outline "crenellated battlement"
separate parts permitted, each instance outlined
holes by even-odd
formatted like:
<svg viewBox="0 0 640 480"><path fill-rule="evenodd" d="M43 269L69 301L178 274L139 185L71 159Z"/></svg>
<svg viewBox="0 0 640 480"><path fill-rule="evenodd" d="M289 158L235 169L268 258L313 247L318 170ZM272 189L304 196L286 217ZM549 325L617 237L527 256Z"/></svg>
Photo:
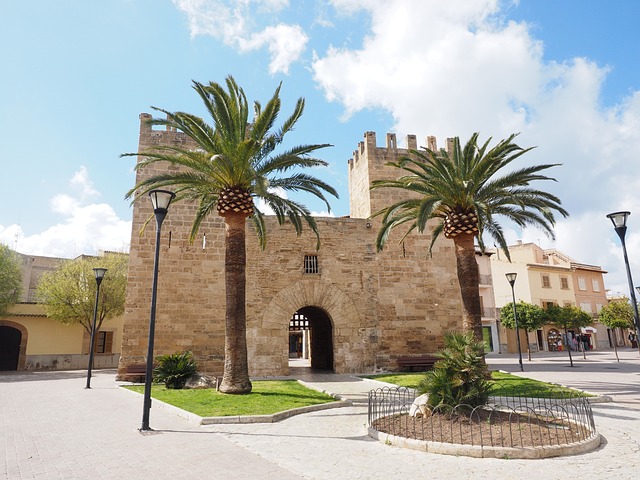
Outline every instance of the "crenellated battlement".
<svg viewBox="0 0 640 480"><path fill-rule="evenodd" d="M182 132L176 130L175 128L168 126L163 130L154 130L150 122L152 115L147 113L141 113L139 116L140 120L139 151L143 151L158 145L191 145L195 146L191 140Z"/></svg>
<svg viewBox="0 0 640 480"><path fill-rule="evenodd" d="M386 133L386 145L382 147L377 147L376 132L369 131L364 133L364 140L358 143L357 149L353 151L352 158L348 160L349 170L350 216L356 218L369 218L373 213L397 200L402 193L389 190L382 190L370 191L370 186L373 181L393 178L398 175L397 169L388 166L388 162L394 162L404 156L410 156L412 151L419 150L417 136L413 134L407 135L405 139L406 148L398 148L396 133ZM425 146L431 150L438 150L436 136L427 136L424 144L419 147ZM450 153L453 148L453 138L448 138L445 143L445 150Z"/></svg>
<svg viewBox="0 0 640 480"><path fill-rule="evenodd" d="M352 158L347 161L351 169L363 157L374 158L378 156L373 154L377 154L379 150L384 150L392 152L398 155L409 155L411 150L418 150L417 136L413 134L406 135L405 140L406 148L398 148L396 133L386 133L386 143L385 147L377 147L376 132L369 131L364 133L365 140L358 143L358 148L353 151ZM434 151L438 149L436 138L435 136L427 136L424 145L419 146L421 148L425 146L429 149ZM453 138L447 138L444 149L449 152L453 149Z"/></svg>

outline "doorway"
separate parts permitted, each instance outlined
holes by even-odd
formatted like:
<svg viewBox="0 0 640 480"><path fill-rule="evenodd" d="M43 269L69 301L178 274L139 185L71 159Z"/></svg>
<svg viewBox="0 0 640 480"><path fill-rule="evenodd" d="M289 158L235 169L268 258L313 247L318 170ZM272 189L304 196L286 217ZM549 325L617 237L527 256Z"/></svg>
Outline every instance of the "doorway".
<svg viewBox="0 0 640 480"><path fill-rule="evenodd" d="M321 308L308 306L300 309L294 313L289 323L289 366L309 366L315 370L334 371L333 360L333 331L332 322L327 313Z"/></svg>
<svg viewBox="0 0 640 480"><path fill-rule="evenodd" d="M13 371L18 369L20 353L20 349L22 338L22 334L20 330L9 326L0 326L0 371Z"/></svg>

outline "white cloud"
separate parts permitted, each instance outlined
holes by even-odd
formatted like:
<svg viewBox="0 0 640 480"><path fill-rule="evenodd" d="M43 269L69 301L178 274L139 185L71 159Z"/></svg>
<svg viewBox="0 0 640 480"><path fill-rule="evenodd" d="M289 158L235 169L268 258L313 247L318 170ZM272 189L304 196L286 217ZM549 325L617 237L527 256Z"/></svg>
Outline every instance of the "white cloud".
<svg viewBox="0 0 640 480"><path fill-rule="evenodd" d="M120 219L112 207L104 203L84 203L83 198L87 196L94 196L99 194L92 186L86 168L82 167L73 177L69 183L82 186L79 198L63 193L55 195L50 202L52 212L63 215L63 220L39 233L26 236L20 225L0 226L0 241L25 254L71 258L83 254L96 254L99 250L128 251L131 234L131 221Z"/></svg>
<svg viewBox="0 0 640 480"><path fill-rule="evenodd" d="M81 166L79 170L75 173L70 182L72 186L80 188L82 197L84 199L88 197L96 197L100 195L98 191L94 188L93 183L89 178L88 171L85 166Z"/></svg>
<svg viewBox="0 0 640 480"><path fill-rule="evenodd" d="M421 145L427 135L435 135L441 147L446 137L459 136L464 140L473 132L480 131L482 141L491 135L496 140L521 131L517 141L522 146L538 145L517 164L557 163L564 164L547 172L559 181L538 184L559 196L572 217L558 220L555 246L580 262L599 265L610 272L605 279L609 288L628 291L620 245L605 214L617 210L640 211L640 175L629 175L630 165L637 165L640 157L640 92L633 92L618 105L602 105L601 92L610 68L584 58L571 58L553 62L543 59L544 45L534 37L527 23L504 22L500 8L507 4L493 0L460 0L452 3L435 0L332 0L337 12L347 15L360 11L370 16L370 29L359 48L331 47L325 52L316 52L312 66L315 79L328 100L342 103L347 118L357 112L381 108L392 114L399 139L408 133L417 134ZM513 232L512 241L521 238L551 244L540 232ZM629 229L627 244L640 247L640 234L633 234ZM640 254L629 260L640 275ZM640 220L636 220L635 231L640 232Z"/></svg>
<svg viewBox="0 0 640 480"><path fill-rule="evenodd" d="M252 34L249 39L238 39L238 43L242 51L248 51L258 49L265 45L267 46L272 58L269 68L271 75L280 72L287 73L291 63L298 59L305 50L308 39L302 28L296 25L292 25L278 24L279 25L267 27L260 32Z"/></svg>
<svg viewBox="0 0 640 480"><path fill-rule="evenodd" d="M273 22L272 16L287 6L289 2L285 0L246 0L237 2L220 0L173 0L174 5L187 15L191 36L207 35L220 40L225 44L242 52L257 50L266 47L271 57L269 69L272 74L279 72L287 74L291 64L299 59L305 49L309 38L300 26L278 23L261 28L257 27L260 19L266 17L268 22Z"/></svg>

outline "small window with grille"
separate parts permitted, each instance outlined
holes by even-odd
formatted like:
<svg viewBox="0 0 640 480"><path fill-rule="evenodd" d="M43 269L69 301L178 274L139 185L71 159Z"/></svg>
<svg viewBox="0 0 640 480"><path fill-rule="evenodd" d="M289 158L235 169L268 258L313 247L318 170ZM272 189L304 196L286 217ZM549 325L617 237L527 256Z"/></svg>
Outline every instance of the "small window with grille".
<svg viewBox="0 0 640 480"><path fill-rule="evenodd" d="M304 255L304 274L319 274L319 270L318 255Z"/></svg>

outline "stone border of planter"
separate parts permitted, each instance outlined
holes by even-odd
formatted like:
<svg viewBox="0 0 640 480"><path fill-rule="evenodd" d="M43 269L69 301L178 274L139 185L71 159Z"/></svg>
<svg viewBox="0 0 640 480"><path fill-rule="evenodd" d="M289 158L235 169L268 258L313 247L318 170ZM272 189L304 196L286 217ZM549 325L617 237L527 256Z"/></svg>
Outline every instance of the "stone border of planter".
<svg viewBox="0 0 640 480"><path fill-rule="evenodd" d="M439 454L480 458L515 459L538 459L581 454L594 450L599 447L602 441L601 435L596 432L589 438L583 441L569 444L539 447L507 447L455 444L411 439L388 434L369 427L368 432L369 436L387 445Z"/></svg>

